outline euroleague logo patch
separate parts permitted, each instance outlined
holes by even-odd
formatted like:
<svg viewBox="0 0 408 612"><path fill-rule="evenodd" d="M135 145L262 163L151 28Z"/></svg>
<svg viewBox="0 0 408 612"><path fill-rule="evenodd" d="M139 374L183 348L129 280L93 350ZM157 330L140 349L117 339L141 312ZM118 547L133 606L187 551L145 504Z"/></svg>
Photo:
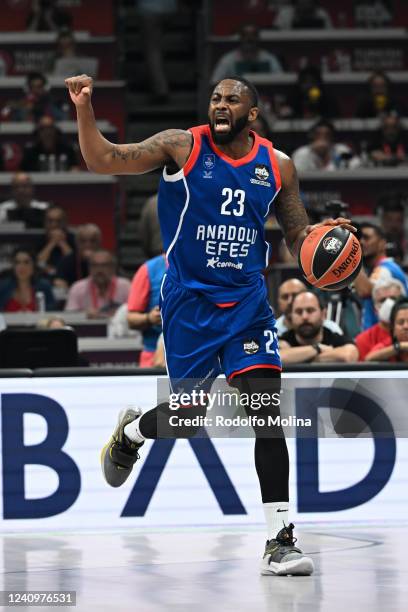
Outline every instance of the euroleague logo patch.
<svg viewBox="0 0 408 612"><path fill-rule="evenodd" d="M243 344L243 348L246 353L249 354L253 354L257 353L260 347L260 346L256 340L252 339L248 340L245 340Z"/></svg>
<svg viewBox="0 0 408 612"><path fill-rule="evenodd" d="M341 249L342 245L342 242L338 239L334 237L328 237L323 240L322 245L323 243L323 247L328 253L336 255Z"/></svg>
<svg viewBox="0 0 408 612"><path fill-rule="evenodd" d="M254 184L270 187L270 182L268 181L270 174L270 169L264 164L256 164L254 171L256 178L250 178L250 182Z"/></svg>

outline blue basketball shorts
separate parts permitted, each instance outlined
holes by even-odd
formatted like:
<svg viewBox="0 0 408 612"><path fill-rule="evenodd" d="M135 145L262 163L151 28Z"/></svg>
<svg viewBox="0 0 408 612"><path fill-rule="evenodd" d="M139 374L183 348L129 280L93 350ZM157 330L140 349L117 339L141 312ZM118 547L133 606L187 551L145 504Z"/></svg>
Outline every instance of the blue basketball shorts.
<svg viewBox="0 0 408 612"><path fill-rule="evenodd" d="M200 381L200 387L209 390L213 380L223 371L229 382L238 374L258 368L269 368L280 371L282 367L278 346L278 341L273 312L268 302L266 288L263 283L262 288L231 307L223 308L215 305L201 294L187 289L166 276L162 285L160 306L162 317L164 342L168 374L173 388L182 381L194 379Z"/></svg>

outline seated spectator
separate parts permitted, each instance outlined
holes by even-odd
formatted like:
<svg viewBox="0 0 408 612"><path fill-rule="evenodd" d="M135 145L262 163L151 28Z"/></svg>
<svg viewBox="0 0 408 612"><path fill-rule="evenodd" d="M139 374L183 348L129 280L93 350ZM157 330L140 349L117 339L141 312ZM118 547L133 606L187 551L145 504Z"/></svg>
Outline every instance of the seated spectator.
<svg viewBox="0 0 408 612"><path fill-rule="evenodd" d="M116 276L116 259L109 250L99 249L92 252L89 259L89 269L90 273L88 277L74 283L69 290L67 302L65 306L65 311L86 311L88 318L104 318L111 317L120 305L127 301L130 287L130 282L128 279Z"/></svg>
<svg viewBox="0 0 408 612"><path fill-rule="evenodd" d="M321 74L320 69L315 66L310 65L305 67L299 71L296 86L294 92L289 98L287 106L283 105L279 112L280 116L285 117L304 119L328 119L339 116L338 105L336 99L327 92Z"/></svg>
<svg viewBox="0 0 408 612"><path fill-rule="evenodd" d="M102 234L100 228L94 224L83 224L77 228L75 240L75 249L70 253L62 257L57 266L55 285L61 287L67 287L71 285L76 281L89 276L89 261L91 253L101 248L102 240Z"/></svg>
<svg viewBox="0 0 408 612"><path fill-rule="evenodd" d="M37 256L37 265L50 276L54 278L59 263L63 257L72 253L75 247L75 237L73 233L68 230L66 212L61 206L53 205L46 210L44 226L45 230L45 236L43 241L39 246Z"/></svg>
<svg viewBox="0 0 408 612"><path fill-rule="evenodd" d="M8 275L0 281L0 311L7 312L15 312L38 311L42 309L42 304L39 302L44 302L45 310L51 310L55 309L55 304L53 296L52 287L49 281L39 277L35 268L35 261L34 257L30 252L23 248L19 248L14 252L12 264L12 269Z"/></svg>
<svg viewBox="0 0 408 612"><path fill-rule="evenodd" d="M359 357L360 361L364 361L367 355L378 343L387 341L391 338L390 331L390 316L392 308L396 301L401 295L405 295L405 290L401 283L393 278L388 280L379 280L374 286L372 293L373 302L375 311L378 317L378 322L356 336L355 342L359 352Z"/></svg>
<svg viewBox="0 0 408 612"><path fill-rule="evenodd" d="M323 8L318 6L317 0L294 0L292 4L281 7L278 11L273 24L276 27L280 29L325 29L332 28L332 23L329 13Z"/></svg>
<svg viewBox="0 0 408 612"><path fill-rule="evenodd" d="M386 256L386 238L382 229L378 225L366 222L360 225L360 242L362 247L364 268L360 272L354 281L354 287L359 297L363 300L362 319L362 328L364 331L379 321L374 307L372 296L372 291L375 283L380 280L389 280L393 278L399 281L404 288L405 294L408 294L408 283L403 270L392 258Z"/></svg>
<svg viewBox="0 0 408 612"><path fill-rule="evenodd" d="M392 96L391 89L391 82L388 76L383 71L374 71L370 76L367 82L367 93L360 101L357 108L356 116L360 118L371 118L380 117L385 113L395 112L401 115L405 115L405 108Z"/></svg>
<svg viewBox="0 0 408 612"><path fill-rule="evenodd" d="M374 346L370 353L366 357L365 361L408 362L408 299L405 297L401 297L396 302L391 312L390 323L390 337Z"/></svg>
<svg viewBox="0 0 408 612"><path fill-rule="evenodd" d="M389 193L379 198L376 210L380 217L380 225L384 232L387 243L392 243L401 247L402 251L402 261L407 253L407 240L405 234L405 210L406 198L404 194L396 193ZM388 245L387 252L388 254Z"/></svg>
<svg viewBox="0 0 408 612"><path fill-rule="evenodd" d="M34 197L34 186L29 175L23 172L18 172L12 177L11 184L11 198L5 201L0 204L0 223L16 221L20 221L24 223L27 228L42 228L44 225L45 213L49 205L47 202L36 200Z"/></svg>
<svg viewBox="0 0 408 612"><path fill-rule="evenodd" d="M359 158L353 154L352 150L347 145L335 142L335 130L333 125L329 121L321 120L313 126L309 134L310 144L302 146L294 151L292 158L298 172L303 172L320 170L331 171L347 168L356 168L359 164Z"/></svg>
<svg viewBox="0 0 408 612"><path fill-rule="evenodd" d="M86 74L94 78L97 77L99 62L97 58L85 56L81 56L77 54L75 36L73 32L67 28L59 32L56 42L57 50L53 60L51 71L54 75L58 76L67 77L80 74Z"/></svg>
<svg viewBox="0 0 408 612"><path fill-rule="evenodd" d="M317 363L338 362L354 362L358 360L358 350L349 338L344 335L339 335L324 327L323 323L326 317L326 309L320 297L315 293L308 291L303 291L293 298L291 316L292 329L284 334L280 340L280 354L284 364L311 362Z"/></svg>
<svg viewBox="0 0 408 612"><path fill-rule="evenodd" d="M282 72L281 64L275 55L259 47L259 28L254 24L243 24L239 32L240 43L237 49L228 52L219 59L212 73L211 82L215 83L229 76L235 75L241 76L248 72L277 73Z"/></svg>
<svg viewBox="0 0 408 612"><path fill-rule="evenodd" d="M155 194L146 200L142 208L140 220L140 230L139 232L142 249L147 260L161 254L163 251L162 239L158 215L158 196Z"/></svg>
<svg viewBox="0 0 408 612"><path fill-rule="evenodd" d="M282 283L279 288L278 293L278 310L280 314L275 324L279 338L280 337L289 330L292 329L291 313L293 300L298 294L307 290L306 285L301 281L295 278L292 278ZM323 325L335 333L342 335L343 331L335 322L325 318Z"/></svg>
<svg viewBox="0 0 408 612"><path fill-rule="evenodd" d="M153 365L153 360L158 338L162 330L160 310L159 308L160 292L161 285L166 268L165 256L162 254L145 262L137 271L132 280L131 288L128 301L128 323L131 328L140 330L143 335L143 339L144 347L140 357L140 366L145 367L149 367Z"/></svg>
<svg viewBox="0 0 408 612"><path fill-rule="evenodd" d="M38 72L32 72L27 75L26 86L26 93L21 97L7 102L3 107L1 111L1 119L4 121L13 121L20 122L24 121L37 122L45 115L53 118L58 121L64 119L64 114L61 108L56 104L47 88L47 80L45 76Z"/></svg>
<svg viewBox="0 0 408 612"><path fill-rule="evenodd" d="M44 32L48 32L57 31L63 28L70 28L72 24L72 16L66 11L57 6L57 0L32 0L32 5L31 10L27 18L26 27L29 31Z"/></svg>
<svg viewBox="0 0 408 612"><path fill-rule="evenodd" d="M368 152L371 159L374 164L380 166L396 166L407 163L408 145L408 139L399 117L396 113L391 113L383 117L380 129L368 148Z"/></svg>
<svg viewBox="0 0 408 612"><path fill-rule="evenodd" d="M22 170L33 172L49 172L70 170L75 171L80 169L77 154L72 144L68 142L60 129L56 126L52 117L47 116L43 116L39 121L33 135L33 142L29 143L25 148L21 165Z"/></svg>

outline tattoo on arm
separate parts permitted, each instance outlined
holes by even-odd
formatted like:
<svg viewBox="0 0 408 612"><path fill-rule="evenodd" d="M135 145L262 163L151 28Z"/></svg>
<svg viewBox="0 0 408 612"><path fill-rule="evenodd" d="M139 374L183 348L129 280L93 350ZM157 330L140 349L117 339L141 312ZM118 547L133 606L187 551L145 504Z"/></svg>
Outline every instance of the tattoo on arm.
<svg viewBox="0 0 408 612"><path fill-rule="evenodd" d="M288 247L292 254L297 255L301 240L304 235L304 230L309 223L308 217L300 197L298 179L293 166L284 178L283 176L283 182L281 192L279 193L275 207L276 216L284 235Z"/></svg>
<svg viewBox="0 0 408 612"><path fill-rule="evenodd" d="M192 134L183 130L169 129L153 136L140 143L127 144L121 145L114 144L112 147L112 158L115 160L120 160L126 163L129 161L137 161L142 157L146 157L146 162L150 158L160 158L161 153L163 164L173 160L177 158L177 154L182 155L182 148L188 150L187 157L192 145Z"/></svg>

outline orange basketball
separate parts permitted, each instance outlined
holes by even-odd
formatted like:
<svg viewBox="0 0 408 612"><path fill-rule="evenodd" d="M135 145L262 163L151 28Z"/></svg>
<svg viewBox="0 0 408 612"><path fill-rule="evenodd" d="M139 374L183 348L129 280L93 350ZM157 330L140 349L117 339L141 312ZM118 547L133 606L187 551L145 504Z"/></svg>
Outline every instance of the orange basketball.
<svg viewBox="0 0 408 612"><path fill-rule="evenodd" d="M317 288L330 291L344 288L351 284L360 271L362 263L362 252L360 243L354 234L341 226L322 226L314 230L304 239L299 252L299 265L308 283Z"/></svg>

